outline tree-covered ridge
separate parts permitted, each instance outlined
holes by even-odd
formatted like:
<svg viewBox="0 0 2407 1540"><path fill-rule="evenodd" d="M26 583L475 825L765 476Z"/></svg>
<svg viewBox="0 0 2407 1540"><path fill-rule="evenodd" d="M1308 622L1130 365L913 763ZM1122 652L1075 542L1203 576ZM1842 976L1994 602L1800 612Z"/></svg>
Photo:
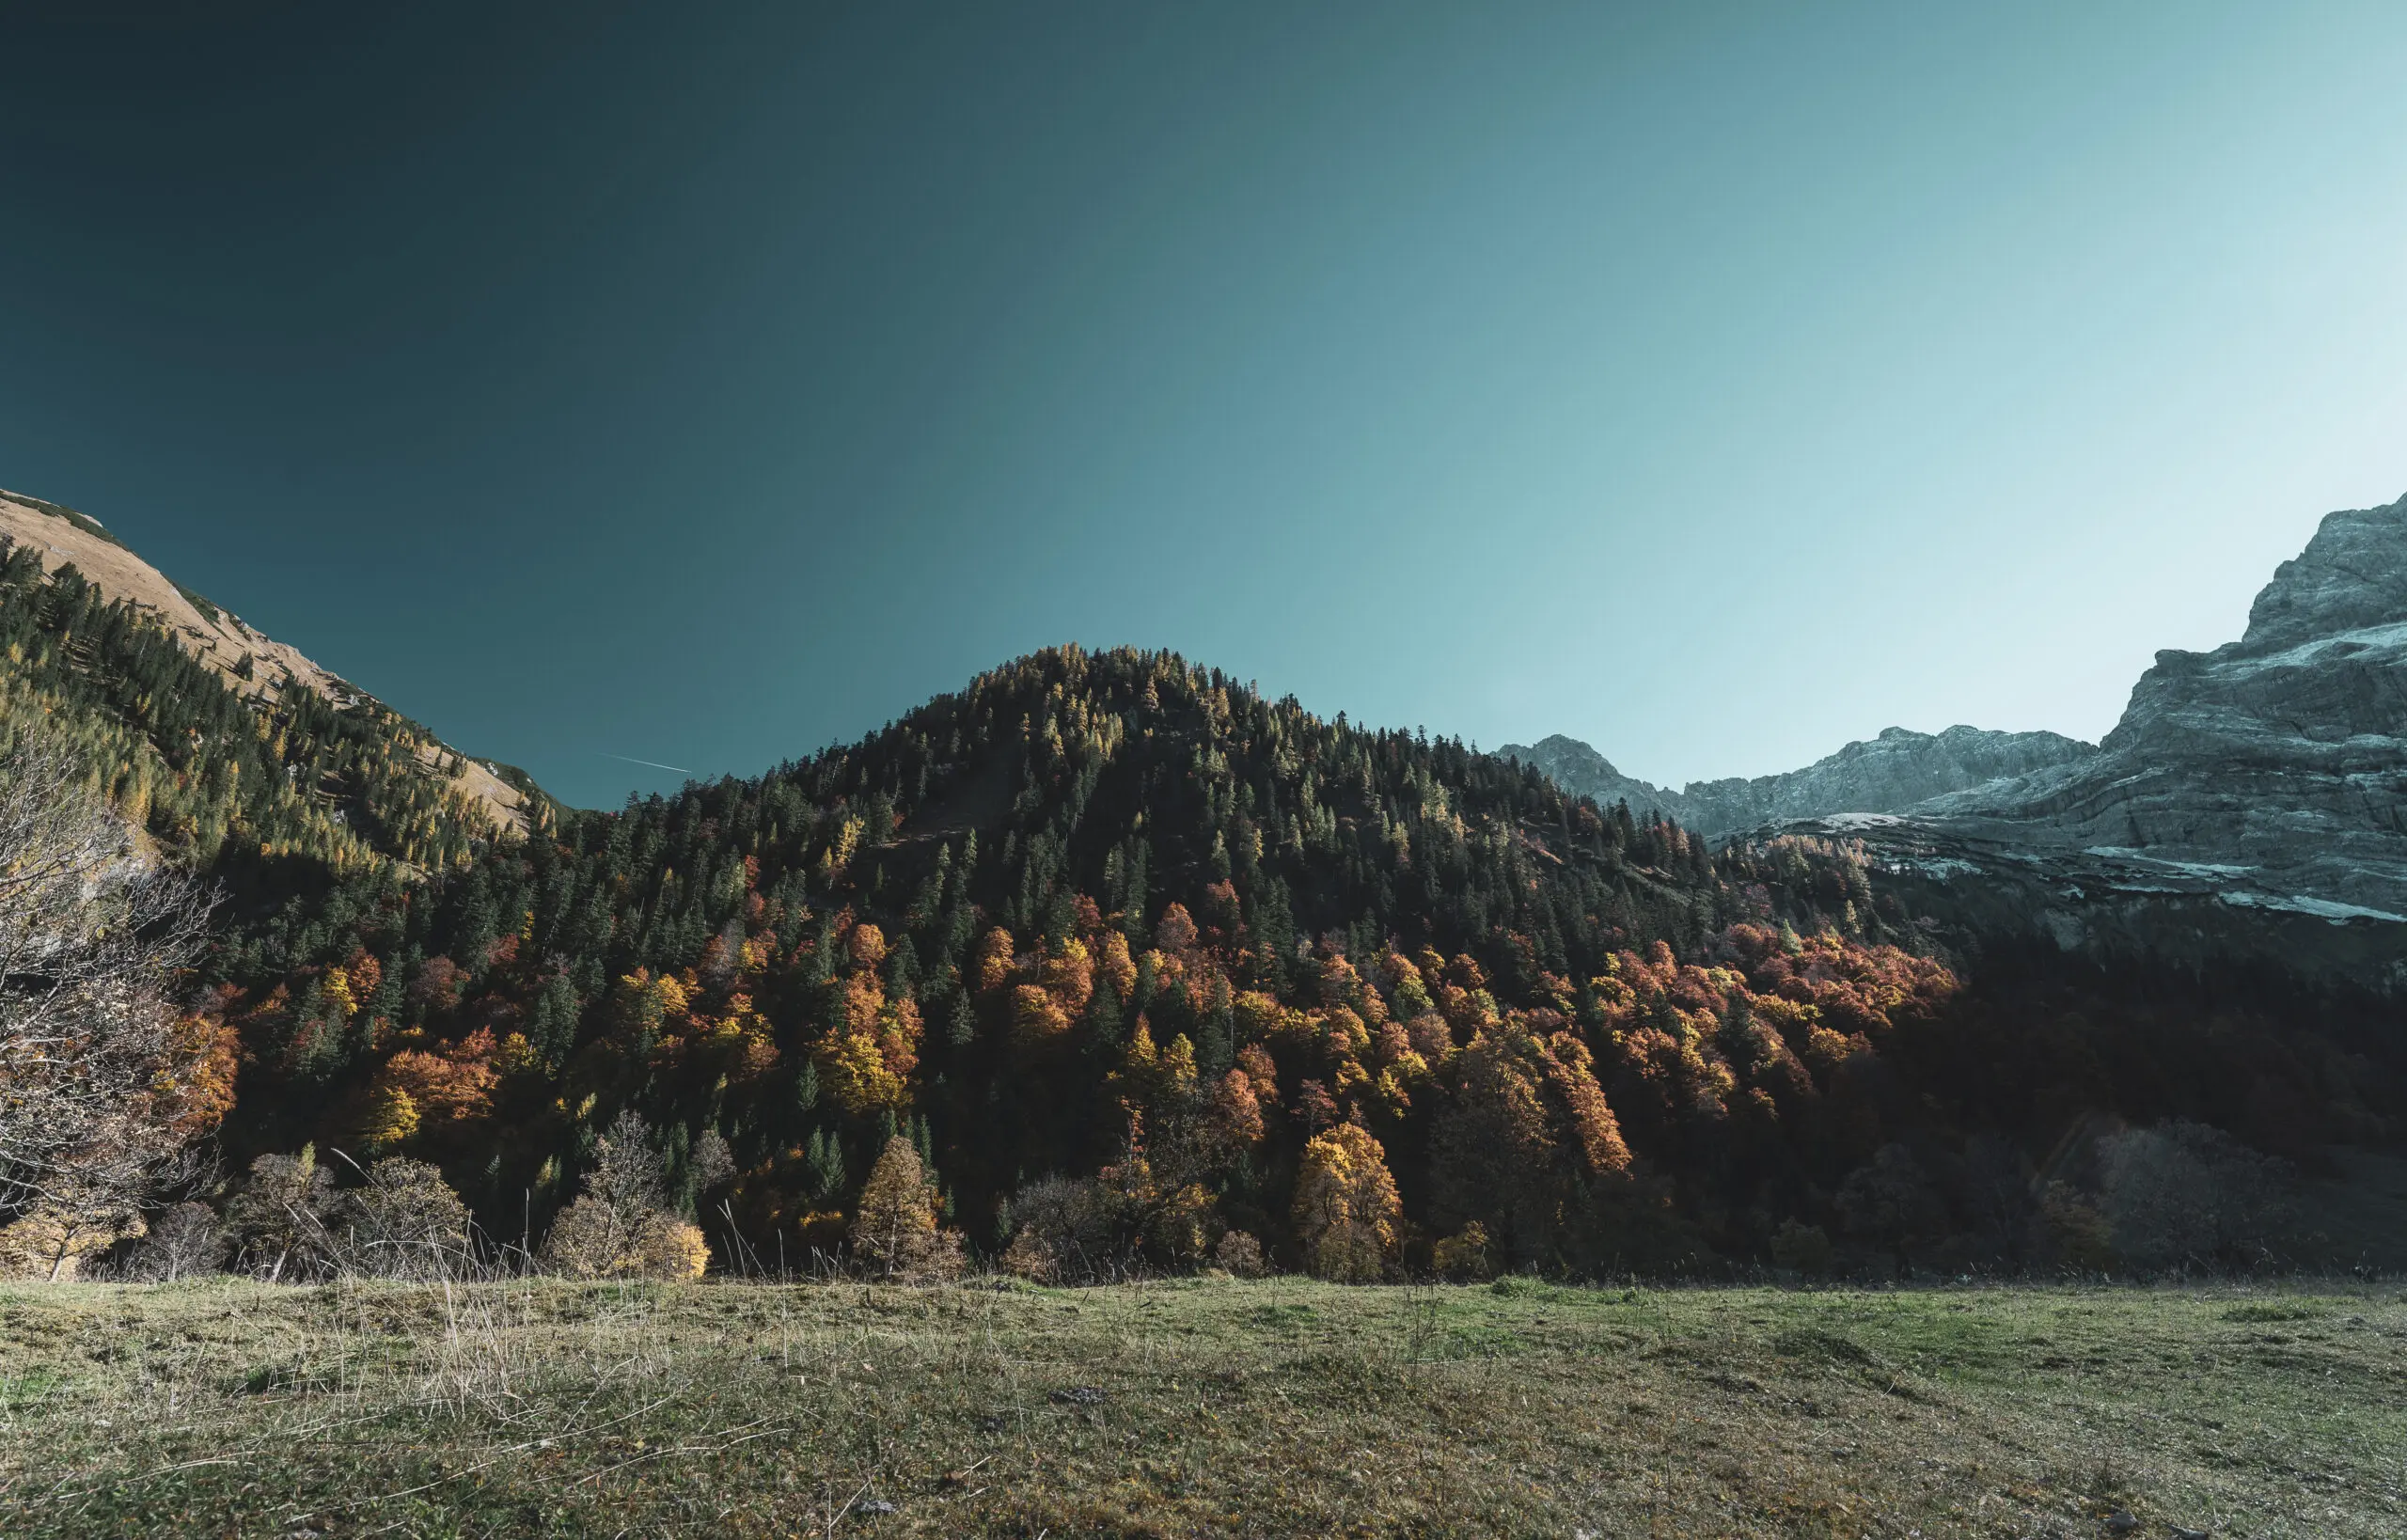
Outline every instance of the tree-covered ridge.
<svg viewBox="0 0 2407 1540"><path fill-rule="evenodd" d="M36 551L0 540L0 729L30 731L74 745L118 809L181 865L228 883L246 900L319 885L324 873L363 872L393 863L436 871L465 863L497 833L492 815L451 786L446 750L424 729L362 695L335 701L285 677L252 696L240 693L183 648L147 609L108 598L70 564L47 575ZM548 816L545 803L529 799L534 817Z"/></svg>
<svg viewBox="0 0 2407 1540"><path fill-rule="evenodd" d="M310 1136L439 1156L489 1217L543 1209L565 1198L599 1128L632 1106L681 1151L716 1131L737 1157L715 1212L754 1248L827 1245L889 1130L919 1142L971 1238L1192 1265L1238 1231L1293 1262L1326 1245L1331 1191L1380 1207L1373 1157L1397 1211L1339 1217L1378 1255L1477 1223L1502 1255L1551 1266L1597 1266L1694 1245L1678 1180L1786 1182L1801 1203L1809 1171L1847 1161L1813 1104L1846 1092L1847 1061L1943 1004L1957 986L1944 966L1895 944L1916 935L1845 850L1793 842L1717 859L1683 830L1569 798L1542 778L1452 742L1323 721L1168 654L1060 649L995 670L859 743L747 781L726 779L563 822L555 838L493 851L434 888L360 879L226 951L219 969L247 1049L244 1125L262 1146L292 1148Z"/></svg>

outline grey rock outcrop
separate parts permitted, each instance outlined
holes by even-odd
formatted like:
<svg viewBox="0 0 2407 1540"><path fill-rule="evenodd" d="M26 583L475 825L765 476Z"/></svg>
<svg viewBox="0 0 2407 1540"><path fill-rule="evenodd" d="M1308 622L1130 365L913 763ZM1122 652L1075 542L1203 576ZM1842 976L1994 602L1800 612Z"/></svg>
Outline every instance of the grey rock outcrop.
<svg viewBox="0 0 2407 1540"><path fill-rule="evenodd" d="M1681 794L1624 775L1590 745L1562 734L1553 734L1534 746L1505 745L1496 754L1534 767L1568 793L1592 798L1600 808L1610 808L1616 802L1627 802L1633 815L1643 821L1651 813L1660 813L1688 825L1692 820Z"/></svg>
<svg viewBox="0 0 2407 1540"><path fill-rule="evenodd" d="M1709 833L1744 830L1769 824L1845 812L1881 812L1907 809L1943 794L2006 783L2037 771L2080 763L2096 753L2096 746L2049 731L2004 732L1958 725L1932 735L1892 727L1869 742L1854 742L1805 769L1770 777L1691 783L1682 794L1697 827Z"/></svg>

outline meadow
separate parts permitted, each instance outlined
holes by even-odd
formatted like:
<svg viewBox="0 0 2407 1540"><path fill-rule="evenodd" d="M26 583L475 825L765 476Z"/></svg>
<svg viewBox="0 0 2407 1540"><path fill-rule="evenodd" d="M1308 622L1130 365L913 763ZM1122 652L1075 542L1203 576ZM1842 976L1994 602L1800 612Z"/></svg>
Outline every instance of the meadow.
<svg viewBox="0 0 2407 1540"><path fill-rule="evenodd" d="M554 1281L293 1287L219 1279L180 1285L14 1286L0 1296L0 1531L14 1535L1799 1535L1803 1536L2399 1535L2407 1522L2407 1290L2391 1283L2167 1289L1975 1285L1899 1291L1557 1287L1530 1281L1411 1289L1203 1279L1064 1291L987 1281L913 1289L846 1284L574 1285Z"/></svg>

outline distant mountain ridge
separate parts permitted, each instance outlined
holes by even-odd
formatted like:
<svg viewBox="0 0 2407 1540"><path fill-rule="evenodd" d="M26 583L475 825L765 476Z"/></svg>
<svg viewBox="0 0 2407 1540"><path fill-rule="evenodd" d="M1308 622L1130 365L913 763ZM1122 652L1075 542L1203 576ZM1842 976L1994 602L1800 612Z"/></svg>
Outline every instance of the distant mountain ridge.
<svg viewBox="0 0 2407 1540"><path fill-rule="evenodd" d="M2098 751L2097 746L2049 731L2005 732L1957 725L1934 735L1892 726L1873 740L1855 742L1802 769L1770 776L1693 782L1677 792L1625 776L1587 744L1557 733L1534 746L1506 745L1496 752L1536 767L1569 792L1593 797L1601 807L1626 801L1638 817L1656 811L1709 837L1840 813L1896 812L1939 797L2084 761Z"/></svg>

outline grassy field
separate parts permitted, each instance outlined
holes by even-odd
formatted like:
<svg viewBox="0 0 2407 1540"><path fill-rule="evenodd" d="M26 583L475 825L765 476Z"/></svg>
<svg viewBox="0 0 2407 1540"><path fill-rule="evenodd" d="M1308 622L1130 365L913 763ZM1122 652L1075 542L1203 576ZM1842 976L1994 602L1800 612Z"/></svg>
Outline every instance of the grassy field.
<svg viewBox="0 0 2407 1540"><path fill-rule="evenodd" d="M2407 1534L2407 1289L2387 1285L2163 1291L1990 1287L1894 1292L1566 1289L1527 1283L1412 1290L1196 1280L1105 1289L504 1285L272 1287L244 1282L0 1289L0 1533L212 1535L1529 1535L2096 1536L2124 1508L2146 1535L2316 1536Z"/></svg>

